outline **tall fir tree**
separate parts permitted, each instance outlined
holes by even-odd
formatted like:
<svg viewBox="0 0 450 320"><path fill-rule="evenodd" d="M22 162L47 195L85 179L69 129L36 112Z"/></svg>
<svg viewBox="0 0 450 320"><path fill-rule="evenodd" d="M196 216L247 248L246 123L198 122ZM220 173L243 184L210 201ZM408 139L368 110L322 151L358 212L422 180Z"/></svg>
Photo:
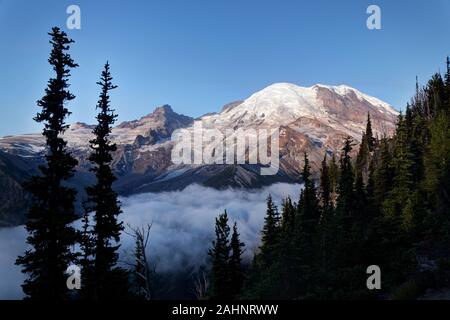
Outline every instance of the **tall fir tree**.
<svg viewBox="0 0 450 320"><path fill-rule="evenodd" d="M307 154L305 152L304 157L304 165L302 173L302 178L304 186L301 193L298 208L298 216L296 228L298 241L297 246L302 251L300 254L304 262L311 265L314 259L315 243L315 238L320 218L319 206L315 184L310 172L311 168Z"/></svg>
<svg viewBox="0 0 450 320"><path fill-rule="evenodd" d="M298 281L294 283L297 288L297 297L303 297L310 292L313 285L315 275L314 272L317 254L317 237L320 217L319 204L314 180L311 174L311 169L306 152L304 155L304 164L302 172L303 188L301 192L297 210L297 214L295 220L295 229L292 241L295 247L294 254L296 266L296 272L299 276Z"/></svg>
<svg viewBox="0 0 450 320"><path fill-rule="evenodd" d="M101 75L101 79L97 83L101 88L97 109L100 109L97 118L98 123L93 131L95 138L90 141L92 152L89 158L93 165L91 171L95 174L97 181L95 185L86 189L94 215L94 224L92 232L95 244L93 271L93 299L105 299L113 297L117 294L123 294L122 290L126 287L126 279L121 279L123 272L115 268L117 263L120 234L123 229L122 222L117 221L121 210L117 193L113 190L112 186L116 178L111 168L112 154L117 149L116 144L112 143L109 137L112 127L117 117L110 105L109 91L118 88L112 82L109 63L107 61ZM111 287L112 283L120 287Z"/></svg>
<svg viewBox="0 0 450 320"><path fill-rule="evenodd" d="M337 196L337 186L339 178L339 168L337 163L335 153L334 155L334 152L328 165L328 170L330 179L331 193L331 197L333 205L335 205L335 201Z"/></svg>
<svg viewBox="0 0 450 320"><path fill-rule="evenodd" d="M230 284L229 262L230 252L229 238L230 230L228 223L228 216L226 210L224 213L219 215L216 219L215 228L215 233L216 237L212 244L212 249L210 249L208 253L212 260L211 279L211 284L209 297L215 300L232 299L232 292Z"/></svg>
<svg viewBox="0 0 450 320"><path fill-rule="evenodd" d="M94 240L92 236L92 227L91 223L90 218L91 209L88 204L87 201L83 201L82 205L83 207L83 215L81 220L82 224L82 228L80 236L80 249L82 253L81 257L80 262L82 269L81 278L81 282L82 286L80 294L82 299L89 299L93 294L93 286L91 282L93 278L92 274L93 270L93 257L95 250L95 245Z"/></svg>
<svg viewBox="0 0 450 320"><path fill-rule="evenodd" d="M327 209L332 207L332 194L331 196L332 190L331 181L328 164L327 163L327 158L326 153L321 164L320 175L320 200L323 210Z"/></svg>
<svg viewBox="0 0 450 320"><path fill-rule="evenodd" d="M336 241L335 234L335 227L334 207L332 199L332 189L329 168L327 162L327 158L325 154L320 171L320 192L321 214L318 233L319 242L317 247L318 253L318 268L320 280L319 281L319 286L326 288L330 288L330 275L333 271L335 254L335 245ZM329 297L329 295L324 288L325 292L319 293L319 297Z"/></svg>
<svg viewBox="0 0 450 320"><path fill-rule="evenodd" d="M32 177L24 185L25 189L31 194L33 201L28 213L26 227L28 233L27 242L31 248L27 250L23 256L18 257L16 264L23 266L22 271L28 275L22 287L25 294L31 299L46 299L59 300L68 298L68 291L65 272L69 264L75 261L76 256L71 249L77 240L77 232L70 224L75 220L74 203L76 195L75 189L68 187L66 183L73 175L77 162L67 150L66 142L61 136L68 127L65 122L70 113L66 106L67 102L72 100L76 97L68 90L69 85L68 80L71 69L78 66L67 52L73 42L66 34L55 26L50 33L52 49L48 61L53 68L56 76L49 80L44 97L36 103L43 109L34 117L35 122L44 123L43 135L46 140L46 164L39 167L41 174Z"/></svg>
<svg viewBox="0 0 450 320"><path fill-rule="evenodd" d="M372 126L371 120L370 113L367 114L367 118L366 127L365 136L367 143L369 151L371 152L374 150L376 139L373 135Z"/></svg>
<svg viewBox="0 0 450 320"><path fill-rule="evenodd" d="M236 221L233 226L233 230L230 242L231 255L229 261L229 272L230 282L231 298L238 298L243 286L244 278L244 272L242 264L242 255L244 251L243 249L245 245L240 239L240 234L239 236Z"/></svg>
<svg viewBox="0 0 450 320"><path fill-rule="evenodd" d="M401 217L403 205L406 203L413 186L413 177L412 173L413 161L413 155L410 148L408 130L404 117L401 113L399 116L395 138L392 162L393 172L393 187L384 203L384 210L385 214L391 217Z"/></svg>
<svg viewBox="0 0 450 320"><path fill-rule="evenodd" d="M354 243L352 238L353 232L353 224L357 214L355 211L354 173L351 158L351 153L353 145L353 141L349 136L345 140L340 161L340 176L338 184L338 195L336 207L337 231L338 257L340 261L341 265L346 265L351 264L355 254L348 248Z"/></svg>
<svg viewBox="0 0 450 320"><path fill-rule="evenodd" d="M392 188L392 184L393 172L391 164L392 157L390 145L390 141L387 137L383 137L380 142L376 165L374 171L373 175L374 183L374 197L376 206L380 208L383 202Z"/></svg>
<svg viewBox="0 0 450 320"><path fill-rule="evenodd" d="M264 219L265 222L263 228L262 234L262 238L261 253L264 264L268 265L272 263L274 259L276 252L278 242L280 233L280 216L277 208L272 199L270 194L267 199L267 206L266 215Z"/></svg>

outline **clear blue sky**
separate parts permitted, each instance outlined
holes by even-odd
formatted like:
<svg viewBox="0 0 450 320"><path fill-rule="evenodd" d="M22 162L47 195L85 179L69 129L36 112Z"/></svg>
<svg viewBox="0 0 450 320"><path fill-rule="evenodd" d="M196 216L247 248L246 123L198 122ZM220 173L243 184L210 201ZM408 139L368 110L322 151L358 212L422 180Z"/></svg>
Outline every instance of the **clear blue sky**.
<svg viewBox="0 0 450 320"><path fill-rule="evenodd" d="M445 55L450 54L450 1L442 0L351 1L251 0L190 0L68 1L60 0L46 1L0 0L0 135L33 132L41 128L31 119L38 110L35 101L42 96L47 80L51 74L47 59L50 50L47 33L52 26L60 26L76 41L71 50L72 56L81 66L72 73L71 88L77 97L68 107L73 111L70 122L81 121L93 123L98 92L96 83L105 60L110 60L113 75L119 87L111 97L121 120L131 120L151 112L156 106L168 103L178 112L192 116L219 110L225 103L244 98L274 82L290 82L304 86L320 83L329 84L347 84L387 101L399 109L403 108L414 90L415 76L424 81L434 72L444 68ZM366 9L369 4L378 4L382 11L382 30L372 32L366 28ZM82 30L66 30L66 7L75 3L81 7Z"/></svg>

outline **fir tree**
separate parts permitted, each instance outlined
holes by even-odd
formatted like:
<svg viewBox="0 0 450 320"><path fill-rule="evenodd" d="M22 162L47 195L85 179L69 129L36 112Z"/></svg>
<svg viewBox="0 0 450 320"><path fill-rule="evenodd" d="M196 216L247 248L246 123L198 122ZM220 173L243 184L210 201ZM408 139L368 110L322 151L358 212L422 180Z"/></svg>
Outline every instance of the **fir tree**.
<svg viewBox="0 0 450 320"><path fill-rule="evenodd" d="M213 247L209 250L209 254L212 260L211 279L211 284L210 299L228 299L232 298L232 291L230 285L229 261L230 253L229 237L230 229L228 225L228 218L226 210L224 213L219 215L216 219L215 230L216 239L212 242Z"/></svg>
<svg viewBox="0 0 450 320"><path fill-rule="evenodd" d="M339 167L338 167L335 154L333 152L333 154L329 163L328 168L330 180L331 194L331 199L334 206L335 202L337 195L337 186L339 178Z"/></svg>
<svg viewBox="0 0 450 320"><path fill-rule="evenodd" d="M229 267L230 285L231 295L233 298L237 298L242 289L244 278L244 273L242 263L242 255L244 251L243 249L245 245L244 243L240 241L239 235L236 222L235 222L233 226L233 232L231 238L230 244L231 254L229 262Z"/></svg>
<svg viewBox="0 0 450 320"><path fill-rule="evenodd" d="M428 192L433 210L440 216L449 214L450 202L450 116L442 112L437 117L431 126L430 130L431 136L430 143L428 147L425 159L426 167L426 173L425 186Z"/></svg>
<svg viewBox="0 0 450 320"><path fill-rule="evenodd" d="M280 232L279 224L280 220L279 213L277 208L273 202L271 195L269 195L267 199L267 208L266 215L264 219L265 222L263 228L262 235L262 239L261 252L262 258L265 264L269 264L272 263L275 256L276 249L279 238L279 230Z"/></svg>
<svg viewBox="0 0 450 320"><path fill-rule="evenodd" d="M388 138L383 137L380 142L380 148L376 166L374 170L373 176L374 182L374 197L377 207L381 207L381 205L386 198L392 187L392 181L393 173L391 165L391 161L392 157L390 149L390 143Z"/></svg>
<svg viewBox="0 0 450 320"><path fill-rule="evenodd" d="M44 124L43 135L46 140L47 152L45 157L46 164L39 167L41 174L33 177L25 183L24 187L32 195L33 201L28 213L26 228L28 232L27 243L32 247L19 257L15 263L23 267L22 271L28 275L22 287L25 294L32 299L50 299L55 300L66 299L68 292L65 272L69 264L75 261L76 256L71 250L77 239L77 231L70 225L75 219L74 204L76 192L73 188L67 187L66 181L73 176L74 170L77 162L67 150L65 141L61 136L67 128L65 122L70 113L66 107L66 102L73 100L75 96L68 90L69 85L68 80L71 69L78 66L67 52L73 42L66 34L55 26L50 33L52 49L48 62L52 65L56 77L50 79L45 90L45 96L36 103L42 108L33 120Z"/></svg>
<svg viewBox="0 0 450 320"><path fill-rule="evenodd" d="M352 139L349 137L345 140L340 161L340 176L338 186L338 195L336 207L337 228L338 255L342 265L351 264L351 259L355 257L355 254L348 248L354 243L352 238L353 232L353 224L355 220L356 213L355 210L354 173L350 154L352 150Z"/></svg>
<svg viewBox="0 0 450 320"><path fill-rule="evenodd" d="M376 139L373 136L372 126L371 121L370 114L369 112L367 116L367 120L366 127L365 136L367 143L369 151L371 152L374 150L375 144Z"/></svg>
<svg viewBox="0 0 450 320"><path fill-rule="evenodd" d="M111 143L109 136L112 126L116 120L117 116L114 111L110 106L110 100L109 92L117 87L112 82L109 63L106 63L102 72L100 81L97 84L101 86L101 91L97 107L100 110L97 116L98 123L93 131L95 138L90 141L92 152L89 159L94 165L91 171L94 172L97 180L96 184L86 189L94 214L95 223L92 231L95 243L94 261L93 270L94 294L93 299L104 299L113 296L116 292L115 288L111 288L111 283L117 284L122 288L126 288L126 279L119 279L123 272L119 269L114 270L117 262L120 234L123 229L122 222L118 222L118 216L121 212L120 204L117 198L117 193L113 190L112 185L116 178L113 173L110 164L112 160L112 152L116 151L116 144Z"/></svg>
<svg viewBox="0 0 450 320"><path fill-rule="evenodd" d="M327 158L325 153L325 155L321 165L320 176L320 200L323 210L327 209L332 207L332 200L331 195L332 189L331 182L328 165L327 164Z"/></svg>
<svg viewBox="0 0 450 320"><path fill-rule="evenodd" d="M304 155L304 165L302 173L302 177L304 186L299 202L298 211L298 219L296 219L298 236L298 247L301 248L301 256L304 262L311 264L314 258L314 237L317 231L320 217L319 205L314 181L311 176L309 161L306 152Z"/></svg>
<svg viewBox="0 0 450 320"><path fill-rule="evenodd" d="M83 216L81 220L82 226L80 241L80 247L82 254L81 260L82 274L82 282L81 280L82 285L81 296L84 299L89 299L93 294L92 290L93 288L91 281L92 280L93 262L92 258L95 251L95 245L94 240L92 236L92 228L89 215L91 210L85 200L82 205L83 205Z"/></svg>
<svg viewBox="0 0 450 320"><path fill-rule="evenodd" d="M388 198L384 204L384 210L386 215L393 217L400 217L402 213L402 206L406 203L413 186L412 165L413 167L412 154L410 148L408 132L404 118L404 116L400 113L395 138L395 143L392 162L394 176L392 189L389 193Z"/></svg>
<svg viewBox="0 0 450 320"><path fill-rule="evenodd" d="M327 159L325 154L320 171L320 190L321 216L319 226L319 243L318 247L319 255L318 265L320 270L321 286L325 287L329 287L330 278L329 276L333 269L335 248L335 229L334 206L333 206L331 190L332 190L328 164L327 163ZM323 293L326 297L326 293Z"/></svg>
<svg viewBox="0 0 450 320"><path fill-rule="evenodd" d="M296 273L298 276L298 280L292 284L297 288L297 297L302 297L310 292L313 285L314 270L317 254L317 235L320 217L319 204L315 184L310 171L309 160L305 152L304 157L304 166L302 172L302 178L304 186L299 199L297 215L295 219L295 230L292 241L294 246L294 255L296 267Z"/></svg>

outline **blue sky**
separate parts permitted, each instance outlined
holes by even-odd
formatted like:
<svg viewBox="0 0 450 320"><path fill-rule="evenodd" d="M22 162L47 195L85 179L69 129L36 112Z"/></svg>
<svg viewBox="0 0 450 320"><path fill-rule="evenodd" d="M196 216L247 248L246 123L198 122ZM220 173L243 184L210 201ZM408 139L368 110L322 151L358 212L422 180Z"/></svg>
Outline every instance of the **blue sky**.
<svg viewBox="0 0 450 320"><path fill-rule="evenodd" d="M71 50L72 56L81 66L72 72L71 89L78 97L68 105L73 113L69 122L81 121L93 123L98 92L96 83L105 60L110 60L113 75L119 87L112 95L113 106L117 109L120 121L135 119L150 112L158 105L169 104L179 113L195 116L218 110L226 103L243 98L275 82L290 82L304 86L320 83L329 84L347 84L390 103L399 109L403 108L414 90L415 75L425 82L433 72L444 69L445 56L450 54L450 2L445 0L350 1L224 0L74 1L55 0L51 1L0 0L0 135L39 131L41 126L33 122L32 117L38 110L35 103L42 95L51 70L47 62L49 50L47 31L53 26L60 26L76 41ZM366 8L371 4L380 5L382 15L382 30L371 31L366 28ZM66 9L72 3L81 7L81 30L66 30Z"/></svg>

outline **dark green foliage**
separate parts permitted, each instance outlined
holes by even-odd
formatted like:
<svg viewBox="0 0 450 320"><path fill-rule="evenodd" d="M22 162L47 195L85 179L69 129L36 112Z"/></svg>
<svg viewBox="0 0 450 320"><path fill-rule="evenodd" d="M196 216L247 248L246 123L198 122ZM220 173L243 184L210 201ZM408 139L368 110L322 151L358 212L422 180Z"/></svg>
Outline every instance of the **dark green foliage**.
<svg viewBox="0 0 450 320"><path fill-rule="evenodd" d="M68 294L65 271L69 264L75 261L76 256L71 249L77 239L77 232L70 224L76 217L74 210L75 190L66 186L65 181L72 177L77 162L66 149L66 142L61 136L67 128L65 122L70 113L65 104L76 97L68 91L70 70L78 66L67 53L70 45L73 41L67 37L66 33L55 27L50 31L52 50L48 61L52 66L56 77L49 79L44 97L36 103L42 108L33 120L44 124L43 134L46 140L47 152L45 157L47 164L39 168L42 173L38 176L34 176L26 182L24 188L32 195L32 203L28 213L26 228L28 232L27 243L32 247L19 257L16 263L23 267L22 271L28 275L22 287L26 295L33 299L48 299L57 300L66 299Z"/></svg>
<svg viewBox="0 0 450 320"><path fill-rule="evenodd" d="M232 298L232 293L230 279L230 242L229 237L230 233L230 229L228 225L228 216L226 211L216 218L215 231L216 239L212 242L213 246L208 253L210 255L212 262L211 277L211 286L209 295L211 299L228 299Z"/></svg>
<svg viewBox="0 0 450 320"><path fill-rule="evenodd" d="M352 238L353 228L355 220L361 212L356 212L356 198L354 190L354 174L350 154L352 150L352 141L350 137L345 140L340 161L340 178L338 184L338 194L336 206L337 232L337 244L339 253L337 258L340 262L340 264L345 265L350 263L354 260L356 252L352 251L353 248L349 248L354 242Z"/></svg>
<svg viewBox="0 0 450 320"><path fill-rule="evenodd" d="M112 152L116 151L116 145L110 142L109 136L112 126L116 120L117 116L114 111L110 106L109 95L110 90L117 88L111 83L112 79L110 71L109 63L106 63L101 75L101 79L98 83L101 87L101 91L97 107L100 110L97 116L98 123L93 131L95 138L90 141L92 150L89 160L94 164L92 170L95 174L97 181L95 185L87 188L86 190L89 197L89 203L94 213L94 224L92 230L92 235L95 246L92 270L88 270L92 275L92 279L88 282L93 285L91 298L100 300L110 298L114 298L115 291L111 289L111 283L117 284L122 281L121 287L126 288L127 278L114 278L117 276L122 277L124 272L120 270L115 270L118 257L117 251L119 247L120 234L123 229L122 222L118 222L118 215L122 212L117 197L117 193L113 190L112 185L116 178L113 173L110 164L112 160Z"/></svg>
<svg viewBox="0 0 450 320"><path fill-rule="evenodd" d="M94 293L93 290L95 285L92 283L93 277L92 273L93 271L93 264L94 262L92 258L95 252L95 243L92 234L92 228L89 215L91 210L88 205L86 201L83 204L84 213L81 220L82 224L82 228L80 238L80 249L82 253L80 260L82 271L81 276L82 276L81 280L82 285L81 296L84 300L85 299L92 297Z"/></svg>
<svg viewBox="0 0 450 320"><path fill-rule="evenodd" d="M245 245L244 243L240 241L239 235L236 222L235 222L233 226L233 232L231 238L230 245L231 251L231 255L229 259L229 273L230 281L231 297L236 298L240 293L243 285L244 279L244 271L242 265L242 259L243 249Z"/></svg>
<svg viewBox="0 0 450 320"><path fill-rule="evenodd" d="M273 202L271 195L267 199L267 208L266 215L264 219L265 223L262 232L262 237L261 256L264 263L268 265L272 263L275 257L275 253L280 231L280 216L277 208Z"/></svg>
<svg viewBox="0 0 450 320"><path fill-rule="evenodd" d="M373 137L370 114L355 162L351 158L353 145L351 138L345 139L338 168L334 157L327 163L326 156L322 162L320 173L320 187L317 193L311 176L308 159L306 155L302 176L304 184L297 207L289 198L283 200L281 226L277 227L272 199L268 201L268 211L263 232L262 253L255 256L243 293L244 298L301 299L359 299L374 298L415 299L424 294L427 289L446 288L450 285L450 68L450 59L447 57L447 71L443 80L440 74L435 74L424 89L416 84L416 93L404 116L400 113L394 136L377 139ZM382 270L382 287L380 291L369 291L366 286L366 267L377 264Z"/></svg>
<svg viewBox="0 0 450 320"><path fill-rule="evenodd" d="M295 230L293 238L294 249L294 256L301 257L297 262L297 273L301 273L300 282L296 284L299 296L302 296L309 292L307 286L314 275L312 271L317 258L317 234L320 217L319 203L314 181L311 176L309 160L305 152L304 159L304 164L302 176L304 187L301 192L297 210L298 210L295 220Z"/></svg>

